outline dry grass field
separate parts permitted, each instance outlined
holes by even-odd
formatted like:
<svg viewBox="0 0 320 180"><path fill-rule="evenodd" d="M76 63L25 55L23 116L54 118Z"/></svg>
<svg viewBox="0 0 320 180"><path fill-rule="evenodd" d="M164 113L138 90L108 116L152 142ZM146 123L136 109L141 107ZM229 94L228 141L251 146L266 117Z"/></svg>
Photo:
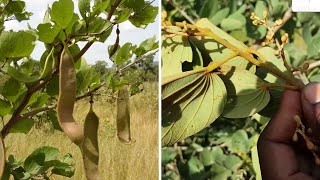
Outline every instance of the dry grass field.
<svg viewBox="0 0 320 180"><path fill-rule="evenodd" d="M118 139L116 135L116 126L115 122L116 112L116 103L107 102L104 97L99 97L99 100L94 102L94 110L100 119L99 135L100 147L100 169L101 179L107 180L130 180L143 179L154 180L158 179L158 115L158 88L157 83L148 83L142 93L135 95L130 98L131 104L131 125L132 139L136 140L135 144L128 145L122 144ZM61 156L67 153L71 153L75 161L75 175L70 179L79 180L85 179L80 151L63 133L56 130L48 130L48 127L42 127L39 129L34 127L27 135L23 134L11 134L4 140L7 147L7 155L12 154L19 160L24 158L36 148L42 146L52 146L59 149ZM83 123L86 115L89 110L89 105L88 100L82 100L76 104L74 117ZM67 179L60 176L52 176L52 179Z"/></svg>

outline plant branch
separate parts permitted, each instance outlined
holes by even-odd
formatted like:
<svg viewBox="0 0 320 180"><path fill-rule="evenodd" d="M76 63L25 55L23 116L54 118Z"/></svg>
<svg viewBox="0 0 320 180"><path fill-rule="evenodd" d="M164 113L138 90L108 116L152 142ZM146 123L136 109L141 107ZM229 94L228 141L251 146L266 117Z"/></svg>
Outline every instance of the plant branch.
<svg viewBox="0 0 320 180"><path fill-rule="evenodd" d="M280 29L281 29L286 22L290 19L292 19L290 18L294 15L293 14L291 6L285 13L282 19L283 23L281 25L274 28L273 31L275 33Z"/></svg>
<svg viewBox="0 0 320 180"><path fill-rule="evenodd" d="M307 70L308 71L309 71L317 67L320 67L320 60L309 64L309 66Z"/></svg>
<svg viewBox="0 0 320 180"><path fill-rule="evenodd" d="M195 22L184 10L180 8L180 6L177 2L170 0L169 2L175 9L179 11L180 14L192 24L195 24Z"/></svg>
<svg viewBox="0 0 320 180"><path fill-rule="evenodd" d="M107 20L110 20L116 9L119 5L121 2L121 0L116 0L112 6L111 5L111 9L109 13L108 14Z"/></svg>
<svg viewBox="0 0 320 180"><path fill-rule="evenodd" d="M126 69L136 63L154 54L158 52L158 49L154 49L156 50L153 50L139 57L138 57L130 63L124 67L119 70L120 72Z"/></svg>

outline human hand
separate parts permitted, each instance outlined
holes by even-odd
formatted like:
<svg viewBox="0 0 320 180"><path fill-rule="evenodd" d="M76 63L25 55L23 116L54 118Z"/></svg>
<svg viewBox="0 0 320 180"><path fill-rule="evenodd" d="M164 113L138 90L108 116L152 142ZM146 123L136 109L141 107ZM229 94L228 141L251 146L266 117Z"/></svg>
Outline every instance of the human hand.
<svg viewBox="0 0 320 180"><path fill-rule="evenodd" d="M320 179L320 167L315 165L314 158L305 146L304 140L301 144L293 143L292 138L297 125L293 118L296 115L300 116L305 126L311 128L313 132L318 132L317 136L320 140L320 83L310 83L301 92L288 90L284 92L279 110L269 123L260 136L258 143L258 151L262 176L263 180L270 180L268 179L276 180L303 179L301 180Z"/></svg>

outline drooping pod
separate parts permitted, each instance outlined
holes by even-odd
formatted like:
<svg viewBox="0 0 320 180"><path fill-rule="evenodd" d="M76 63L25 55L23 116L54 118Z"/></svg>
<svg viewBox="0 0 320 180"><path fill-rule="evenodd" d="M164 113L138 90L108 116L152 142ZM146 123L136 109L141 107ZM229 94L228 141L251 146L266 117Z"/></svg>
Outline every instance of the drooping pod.
<svg viewBox="0 0 320 180"><path fill-rule="evenodd" d="M130 143L131 141L130 122L129 95L129 86L127 85L123 85L118 92L117 107L117 134L120 141L124 143Z"/></svg>
<svg viewBox="0 0 320 180"><path fill-rule="evenodd" d="M56 61L54 57L54 52L55 48L53 47L47 57L45 61L45 64L42 72L39 78L37 79L41 80L39 79L44 79L48 77L48 76L52 74L53 70L54 69L56 65Z"/></svg>
<svg viewBox="0 0 320 180"><path fill-rule="evenodd" d="M85 119L84 128L84 139L82 147L83 159L84 163L84 167L87 179L90 180L95 180L99 179L98 165L99 163L99 152L98 139L98 135L99 119L98 117L93 110L92 103L94 102L90 101L90 109Z"/></svg>
<svg viewBox="0 0 320 180"><path fill-rule="evenodd" d="M6 160L5 162L6 157L5 154L5 148L3 139L0 135L0 178L1 178L4 172L5 164Z"/></svg>
<svg viewBox="0 0 320 180"><path fill-rule="evenodd" d="M84 131L82 126L74 120L73 115L74 106L76 95L76 86L77 88L76 79L76 74L75 70L73 57L68 48L66 44L61 55L59 70L60 71L59 78L59 94L57 106L57 117L60 125L63 130L70 139L73 142L80 147L81 147L84 137Z"/></svg>

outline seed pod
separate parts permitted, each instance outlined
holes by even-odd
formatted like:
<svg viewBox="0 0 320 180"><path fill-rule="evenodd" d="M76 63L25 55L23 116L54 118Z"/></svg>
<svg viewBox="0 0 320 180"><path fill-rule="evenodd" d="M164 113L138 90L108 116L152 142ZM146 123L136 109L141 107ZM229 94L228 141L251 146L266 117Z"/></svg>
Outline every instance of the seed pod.
<svg viewBox="0 0 320 180"><path fill-rule="evenodd" d="M57 117L60 125L63 130L70 139L73 142L80 147L84 138L84 131L81 125L74 120L73 116L73 112L76 95L76 75L73 58L66 44L61 55L60 61L60 65L59 70L60 68L59 81L59 94L57 106Z"/></svg>
<svg viewBox="0 0 320 180"><path fill-rule="evenodd" d="M82 147L83 159L84 163L84 167L87 179L90 180L95 180L99 179L98 167L99 161L99 152L98 139L98 135L99 119L95 113L94 112L92 106L92 102L90 105L90 109L85 119L84 126L84 139Z"/></svg>
<svg viewBox="0 0 320 180"><path fill-rule="evenodd" d="M5 148L3 139L0 135L0 177L2 177L4 171L5 165L5 161L6 157L5 154Z"/></svg>
<svg viewBox="0 0 320 180"><path fill-rule="evenodd" d="M45 63L44 68L39 78L39 80L42 79L44 79L50 75L51 75L56 63L55 64L54 54L53 56L54 52L54 47L53 47L47 57L45 61Z"/></svg>
<svg viewBox="0 0 320 180"><path fill-rule="evenodd" d="M130 119L129 100L129 94L128 85L123 85L120 89L118 93L117 106L117 134L120 141L126 143L130 143L131 139L130 126Z"/></svg>
<svg viewBox="0 0 320 180"><path fill-rule="evenodd" d="M268 15L268 13L265 9L263 12L263 18L266 19Z"/></svg>
<svg viewBox="0 0 320 180"><path fill-rule="evenodd" d="M313 150L315 150L315 145L308 139L306 139L306 145L308 149L312 151Z"/></svg>
<svg viewBox="0 0 320 180"><path fill-rule="evenodd" d="M280 51L278 50L277 49L274 53L275 56L279 56L280 55Z"/></svg>
<svg viewBox="0 0 320 180"><path fill-rule="evenodd" d="M310 128L308 128L307 131L309 134L312 134L312 129Z"/></svg>

